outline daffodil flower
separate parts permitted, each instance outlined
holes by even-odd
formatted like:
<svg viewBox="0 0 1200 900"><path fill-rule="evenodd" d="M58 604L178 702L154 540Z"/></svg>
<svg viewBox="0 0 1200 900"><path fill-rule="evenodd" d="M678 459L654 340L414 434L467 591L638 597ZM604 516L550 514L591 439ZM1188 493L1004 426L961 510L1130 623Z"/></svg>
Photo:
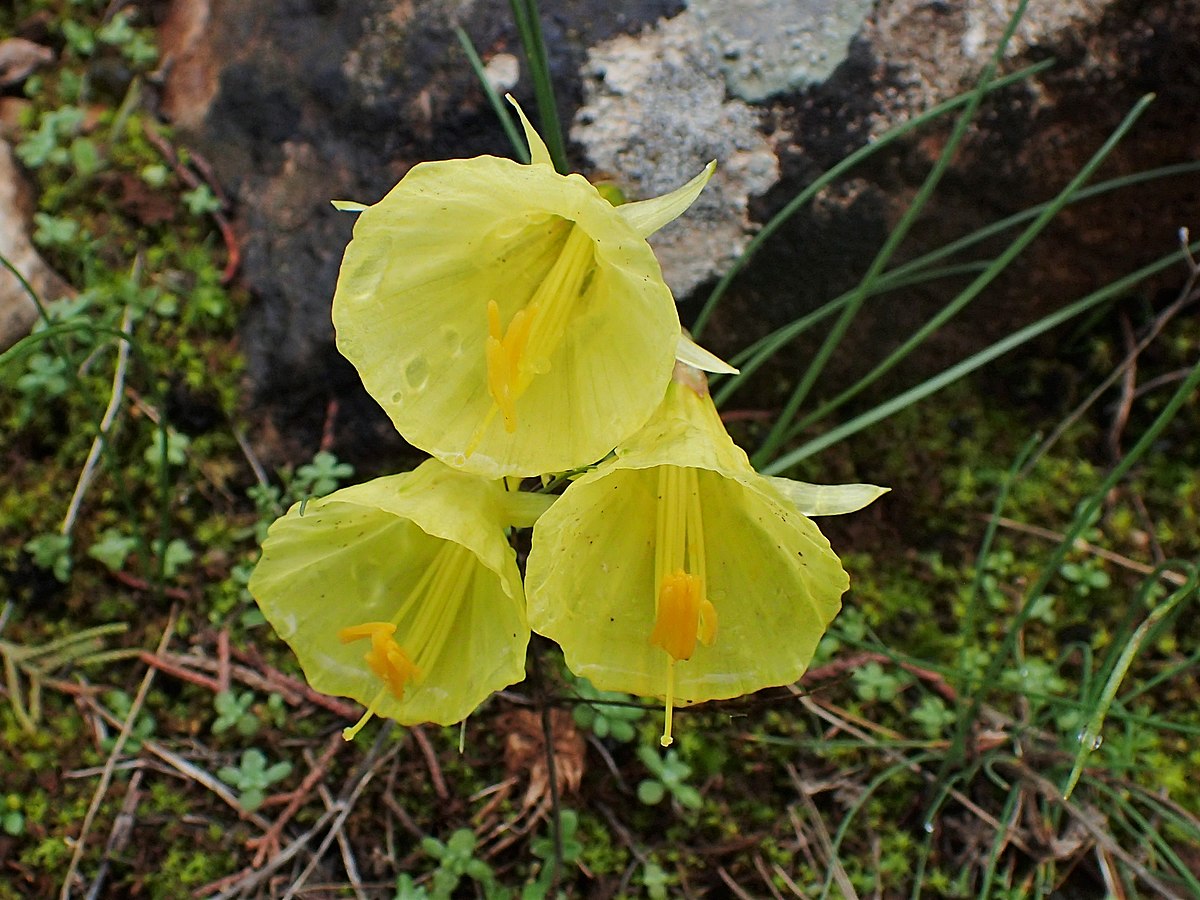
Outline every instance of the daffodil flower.
<svg viewBox="0 0 1200 900"><path fill-rule="evenodd" d="M349 741L372 715L387 716L405 724L424 722L450 724L465 718L491 693L523 679L529 633L520 575L505 531L510 525L528 527L550 498L506 491L503 482L484 480L430 460L411 472L377 479L295 506L271 526L249 588L269 622L295 652L311 686L321 692L353 698L368 708L359 723L343 732Z"/></svg>
<svg viewBox="0 0 1200 900"><path fill-rule="evenodd" d="M677 191L652 199L615 206L579 174L558 175L543 142L518 108L532 155L530 165L490 156L416 164L378 204L334 204L360 213L342 263L332 308L339 351L355 365L368 392L379 402L406 440L450 465L490 478L561 472L593 463L645 423L660 401L676 355L694 353L690 341L682 339L675 305L646 237L685 211L712 175L713 163Z"/></svg>
<svg viewBox="0 0 1200 900"><path fill-rule="evenodd" d="M560 643L570 669L601 689L665 698L664 746L670 743L675 704L729 698L797 680L806 668L850 581L828 542L792 499L835 513L866 505L884 490L870 486L811 486L760 476L724 430L701 373L681 364L660 408L642 430L617 447L615 456L573 482L536 525L525 580L532 629Z"/></svg>

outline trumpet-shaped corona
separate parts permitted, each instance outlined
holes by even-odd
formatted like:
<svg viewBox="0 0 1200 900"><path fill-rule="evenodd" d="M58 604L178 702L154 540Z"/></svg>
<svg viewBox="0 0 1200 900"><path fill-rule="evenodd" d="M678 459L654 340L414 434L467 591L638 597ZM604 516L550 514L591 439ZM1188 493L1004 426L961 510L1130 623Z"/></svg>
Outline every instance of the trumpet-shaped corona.
<svg viewBox="0 0 1200 900"><path fill-rule="evenodd" d="M574 481L536 525L525 580L531 628L561 644L569 668L601 689L665 698L664 747L672 742L673 709L680 704L734 697L769 686L794 682L803 673L848 584L847 574L815 524L792 503L790 496L819 497L823 506L849 512L880 494L856 485L853 496L837 487L782 489L785 483L758 475L724 430L699 372L681 365L659 409L642 430L617 447L615 456Z"/></svg>
<svg viewBox="0 0 1200 900"><path fill-rule="evenodd" d="M675 304L645 237L686 210L712 174L712 165L678 190L658 198L615 206L581 176L555 173L541 139L521 114L533 160L527 165L493 157L420 163L376 205L341 205L361 211L344 256L332 307L339 351L355 365L368 392L379 402L406 440L451 465L492 479L563 471L593 463L649 419L668 381L681 338Z"/></svg>
<svg viewBox="0 0 1200 900"><path fill-rule="evenodd" d="M528 526L549 501L526 494L509 493L502 482L482 479L429 460L412 472L376 479L294 507L271 527L249 588L269 622L292 648L314 690L353 698L367 707L363 717L343 734L351 740L373 715L381 715L408 724L423 722L450 724L462 720L491 693L522 679L529 632L520 577L505 531L512 525Z"/></svg>

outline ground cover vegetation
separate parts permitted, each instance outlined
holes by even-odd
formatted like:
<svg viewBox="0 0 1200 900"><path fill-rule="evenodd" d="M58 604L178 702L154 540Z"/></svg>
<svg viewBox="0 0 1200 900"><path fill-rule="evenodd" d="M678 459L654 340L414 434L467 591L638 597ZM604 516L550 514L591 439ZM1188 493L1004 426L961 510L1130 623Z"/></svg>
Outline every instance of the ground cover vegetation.
<svg viewBox="0 0 1200 900"><path fill-rule="evenodd" d="M896 255L922 199L864 271L861 286L733 358L744 374L712 383L735 437L763 471L821 482L877 481L894 487L889 499L857 521L823 520L854 581L801 683L678 712L674 746L663 751L658 705L598 689L569 673L553 645L534 639L525 682L493 697L460 727L399 727L377 718L349 745L340 732L362 714L359 706L312 691L245 591L267 525L292 504L364 478L324 447L271 471L250 451L255 415L243 402L235 329L243 305L220 187L144 101L158 61L144 9L78 0L22 0L0 11L0 34L37 17L58 60L24 80L15 152L37 187L36 244L78 293L46 306L34 334L0 356L0 659L0 896L284 897L824 896L1192 896L1200 894L1200 734L1196 559L1200 553L1200 420L1195 247L1164 246L1162 259L888 401L863 384L827 389L819 376L863 304L888 301L922 278L959 278L958 309L970 302L1062 206L1093 190L1137 190L1137 175L1114 183L1092 177L1107 148L1056 199L996 228L1007 249L982 255L980 235L916 261ZM945 163L1000 77L988 69L975 89L915 125L946 130ZM808 372L781 376L771 357L808 332L823 336ZM533 6L515 3L534 71L544 71ZM1057 326L1057 355L1001 354ZM737 271L717 286L693 330L700 335ZM543 77L536 92L544 124L554 103ZM758 415L781 388L784 403Z"/></svg>

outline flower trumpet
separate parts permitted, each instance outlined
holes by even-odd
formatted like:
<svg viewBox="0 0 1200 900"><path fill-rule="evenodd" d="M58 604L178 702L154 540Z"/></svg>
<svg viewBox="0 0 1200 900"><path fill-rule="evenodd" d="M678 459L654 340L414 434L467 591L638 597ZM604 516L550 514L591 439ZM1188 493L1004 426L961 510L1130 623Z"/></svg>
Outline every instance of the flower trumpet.
<svg viewBox="0 0 1200 900"><path fill-rule="evenodd" d="M687 209L712 174L712 164L686 185L660 198L614 206L580 175L558 175L542 141L518 108L532 154L530 165L490 156L419 163L376 205L338 204L361 212L343 260L332 307L339 351L356 366L364 385L409 442L455 467L491 478L560 472L592 463L644 423L656 407L672 370L680 328L674 303L646 237Z"/></svg>
<svg viewBox="0 0 1200 900"><path fill-rule="evenodd" d="M505 532L509 525L528 526L549 501L542 496L506 492L503 482L483 480L430 459L412 472L375 479L293 507L271 526L249 588L269 622L296 653L310 686L321 692L354 698L368 708L364 717L344 734L350 740L372 715L387 716L407 725L426 721L449 725L464 718L492 693L522 679L529 633L520 575Z"/></svg>
<svg viewBox="0 0 1200 900"><path fill-rule="evenodd" d="M837 612L849 579L825 537L790 497L816 497L828 511L845 511L865 505L884 491L870 486L805 486L760 476L725 432L700 372L680 364L660 408L643 429L617 447L615 456L573 482L536 525L525 579L531 628L561 644L569 668L601 689L665 698L664 746L671 742L672 712L676 704L729 698L799 679L826 628Z"/></svg>

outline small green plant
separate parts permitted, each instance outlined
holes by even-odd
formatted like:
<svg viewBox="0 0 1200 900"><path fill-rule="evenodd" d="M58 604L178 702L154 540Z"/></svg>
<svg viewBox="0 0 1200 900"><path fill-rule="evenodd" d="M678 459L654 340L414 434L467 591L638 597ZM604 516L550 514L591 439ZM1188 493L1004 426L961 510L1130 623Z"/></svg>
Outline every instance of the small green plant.
<svg viewBox="0 0 1200 900"><path fill-rule="evenodd" d="M945 731L955 720L955 713L949 709L941 698L933 694L926 694L908 715L922 730L928 738L935 739L943 735Z"/></svg>
<svg viewBox="0 0 1200 900"><path fill-rule="evenodd" d="M526 885L522 893L522 900L541 900L549 894L558 869L554 861L557 853L561 848L561 856L559 862L563 866L573 866L579 861L584 849L583 845L576 837L579 823L578 816L573 810L565 809L560 812L558 821L559 833L559 841L557 845L553 833L553 822L550 826L550 833L535 838L531 841L530 848L532 854L543 861L543 865L534 881Z"/></svg>
<svg viewBox="0 0 1200 900"><path fill-rule="evenodd" d="M122 570L129 555L138 545L138 540L131 536L123 534L118 529L110 528L102 533L99 540L92 544L86 552L89 557L98 561L112 572L118 572Z"/></svg>
<svg viewBox="0 0 1200 900"><path fill-rule="evenodd" d="M36 352L30 356L25 374L18 378L16 385L28 404L32 405L44 400L58 397L66 393L68 386L66 371L66 363L63 359Z"/></svg>
<svg viewBox="0 0 1200 900"><path fill-rule="evenodd" d="M21 837L25 831L25 818L23 810L23 800L19 795L11 793L5 797L3 805L0 809L0 830L12 837Z"/></svg>
<svg viewBox="0 0 1200 900"><path fill-rule="evenodd" d="M1026 659L1013 667L1002 672L1000 679L1001 685L1023 696L1037 706L1043 706L1049 697L1060 694L1066 690L1067 684L1051 664L1037 657Z"/></svg>
<svg viewBox="0 0 1200 900"><path fill-rule="evenodd" d="M675 750L669 750L662 756L651 747L644 745L638 748L638 756L652 776L642 781L637 788L638 799L645 805L656 805L669 795L682 806L692 810L699 810L703 802L699 791L686 783L686 779L692 774L692 768L681 760Z"/></svg>
<svg viewBox="0 0 1200 900"><path fill-rule="evenodd" d="M872 661L852 673L852 678L857 696L865 702L878 701L886 703L894 700L908 679L901 675L886 672L878 662Z"/></svg>
<svg viewBox="0 0 1200 900"><path fill-rule="evenodd" d="M409 874L401 874L397 880L393 900L428 900L429 896L429 892L422 886L417 884Z"/></svg>
<svg viewBox="0 0 1200 900"><path fill-rule="evenodd" d="M628 743L636 737L635 723L643 718L645 710L637 705L633 696L623 693L597 690L586 678L581 677L575 680L576 693L583 702L573 708L573 718L579 727L590 730L597 738L604 739L610 737L615 741Z"/></svg>
<svg viewBox="0 0 1200 900"><path fill-rule="evenodd" d="M181 466L186 462L190 439L185 435L172 428L167 428L165 434L165 459L167 464L173 466ZM156 469L161 466L164 458L163 435L156 430L152 443L144 450L143 457L148 465Z"/></svg>
<svg viewBox="0 0 1200 900"><path fill-rule="evenodd" d="M139 712L130 729L123 747L123 752L131 755L138 754L144 741L152 738L158 725L154 717L143 709ZM125 691L113 690L104 695L105 704L115 718L122 720L127 718L132 708L132 699ZM111 752L116 745L117 734L113 733L101 740L100 745L105 752Z"/></svg>
<svg viewBox="0 0 1200 900"><path fill-rule="evenodd" d="M47 164L64 165L70 163L69 141L79 133L85 117L83 109L75 106L63 106L43 114L36 129L18 144L15 151L22 163L30 169L37 169Z"/></svg>
<svg viewBox="0 0 1200 900"><path fill-rule="evenodd" d="M657 863L653 861L647 861L643 866L641 876L641 882L651 900L665 900L668 896L667 889L670 883L670 878L666 871Z"/></svg>
<svg viewBox="0 0 1200 900"><path fill-rule="evenodd" d="M136 28L132 25L130 15L123 11L116 14L96 31L96 36L99 41L119 49L122 55L134 66L140 68L150 67L158 58L158 50L149 34L146 30Z"/></svg>
<svg viewBox="0 0 1200 900"><path fill-rule="evenodd" d="M1103 590L1110 586L1111 580L1107 573L1101 568L1099 562L1094 559L1089 559L1079 563L1073 562L1066 562L1061 565L1059 571L1060 575L1071 584L1075 593L1082 597L1086 597L1094 591Z"/></svg>
<svg viewBox="0 0 1200 900"><path fill-rule="evenodd" d="M267 699L266 713L271 723L277 728L281 728L286 724L287 718L287 711L284 699L279 693L270 693Z"/></svg>
<svg viewBox="0 0 1200 900"><path fill-rule="evenodd" d="M243 810L250 812L257 810L264 802L267 789L290 775L292 768L291 762L283 761L269 766L266 756L259 750L253 748L243 751L238 767L226 766L218 770L218 776L222 781L240 791L238 801Z"/></svg>
<svg viewBox="0 0 1200 900"><path fill-rule="evenodd" d="M300 499L307 497L321 497L335 490L341 482L355 474L352 465L340 462L334 454L326 451L319 451L308 464L300 466L288 486L288 491L293 498Z"/></svg>
<svg viewBox="0 0 1200 900"><path fill-rule="evenodd" d="M422 850L439 861L439 867L433 874L429 896L435 900L448 900L464 877L470 878L483 886L486 893L490 896L494 890L495 878L492 868L484 861L474 857L478 839L470 829L460 828L452 833L445 843L433 837L425 837L421 842Z"/></svg>
<svg viewBox="0 0 1200 900"><path fill-rule="evenodd" d="M78 222L69 218L52 216L41 211L34 213L34 220L36 228L33 234L33 241L40 246L49 248L58 247L67 247L81 239L81 230ZM73 144L72 149L77 145Z"/></svg>
<svg viewBox="0 0 1200 900"><path fill-rule="evenodd" d="M202 184L184 193L181 198L191 214L198 216L204 215L218 211L221 205L219 201L207 184Z"/></svg>
<svg viewBox="0 0 1200 900"><path fill-rule="evenodd" d="M258 718L251 710L255 699L252 691L237 693L228 690L218 692L214 698L214 708L218 714L210 729L215 736L232 729L245 738L256 734L261 724Z"/></svg>
<svg viewBox="0 0 1200 900"><path fill-rule="evenodd" d="M59 533L49 533L36 536L25 543L24 548L32 557L34 562L38 567L52 572L57 580L65 584L69 581L72 565L70 554L71 540L70 536Z"/></svg>
<svg viewBox="0 0 1200 900"><path fill-rule="evenodd" d="M169 579L174 577L195 558L195 553L183 539L177 538L170 541L164 549L162 565L164 577Z"/></svg>

